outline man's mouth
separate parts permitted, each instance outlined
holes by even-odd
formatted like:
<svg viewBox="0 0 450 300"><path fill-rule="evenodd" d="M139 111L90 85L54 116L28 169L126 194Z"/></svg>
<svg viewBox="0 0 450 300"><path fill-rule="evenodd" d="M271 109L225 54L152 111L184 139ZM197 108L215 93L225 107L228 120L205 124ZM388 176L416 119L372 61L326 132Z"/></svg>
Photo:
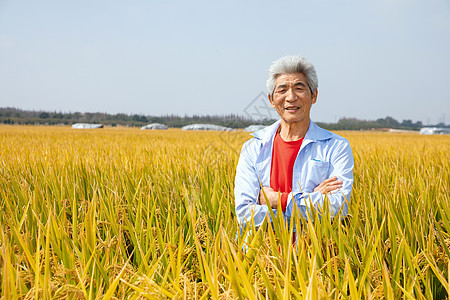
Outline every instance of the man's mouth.
<svg viewBox="0 0 450 300"><path fill-rule="evenodd" d="M284 108L286 109L284 110L291 111L295 111L299 109L300 109L300 107L294 106L289 106Z"/></svg>

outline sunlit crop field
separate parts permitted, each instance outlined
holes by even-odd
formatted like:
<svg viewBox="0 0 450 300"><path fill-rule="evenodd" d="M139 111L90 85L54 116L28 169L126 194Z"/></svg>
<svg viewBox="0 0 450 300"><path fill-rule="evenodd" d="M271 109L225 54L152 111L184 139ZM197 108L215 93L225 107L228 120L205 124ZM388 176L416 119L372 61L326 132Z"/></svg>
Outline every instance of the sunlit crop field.
<svg viewBox="0 0 450 300"><path fill-rule="evenodd" d="M417 134L399 134L364 132L339 132L351 142L355 158L354 185L348 219L331 221L327 216L316 222L295 219L301 231L295 246L283 224L275 220L273 227L251 232L244 247L245 235L239 235L234 210L233 190L235 169L241 145L251 136L242 132L187 132L173 129L166 131L142 131L138 129L110 128L91 130L76 130L65 127L0 126L0 294L4 299L45 298L101 299L218 298L278 299L285 298L330 299L446 299L450 290L450 136L421 136Z"/></svg>

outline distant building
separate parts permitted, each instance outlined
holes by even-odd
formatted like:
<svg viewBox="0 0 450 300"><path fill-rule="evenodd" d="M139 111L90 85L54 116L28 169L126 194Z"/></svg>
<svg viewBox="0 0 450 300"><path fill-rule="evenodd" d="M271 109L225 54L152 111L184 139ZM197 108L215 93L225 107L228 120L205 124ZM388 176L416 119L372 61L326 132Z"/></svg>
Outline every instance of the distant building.
<svg viewBox="0 0 450 300"><path fill-rule="evenodd" d="M151 124L146 125L142 127L141 126L141 130L167 130L168 128L169 127L163 124L157 123L153 123Z"/></svg>
<svg viewBox="0 0 450 300"><path fill-rule="evenodd" d="M253 132L266 128L266 126L264 125L251 125L247 127L243 130L246 132Z"/></svg>
<svg viewBox="0 0 450 300"><path fill-rule="evenodd" d="M233 129L231 128L226 127L212 124L192 124L182 127L182 130L195 130L214 131L233 131Z"/></svg>
<svg viewBox="0 0 450 300"><path fill-rule="evenodd" d="M450 134L450 128L431 127L425 127L420 129L420 134L426 135L441 134Z"/></svg>
<svg viewBox="0 0 450 300"><path fill-rule="evenodd" d="M392 128L388 130L388 132L393 133L416 133L418 132L414 130L410 130L396 129L392 129Z"/></svg>
<svg viewBox="0 0 450 300"><path fill-rule="evenodd" d="M105 127L101 124L97 124L81 123L75 123L77 124L73 124L72 127L74 129L93 129L101 128Z"/></svg>

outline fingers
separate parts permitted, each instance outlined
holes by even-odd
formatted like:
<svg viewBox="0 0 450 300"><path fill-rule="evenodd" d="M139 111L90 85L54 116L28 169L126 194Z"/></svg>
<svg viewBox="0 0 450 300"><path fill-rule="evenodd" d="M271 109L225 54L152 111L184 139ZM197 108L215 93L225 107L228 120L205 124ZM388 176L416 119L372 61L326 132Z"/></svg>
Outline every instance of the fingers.
<svg viewBox="0 0 450 300"><path fill-rule="evenodd" d="M262 205L263 205L267 203L271 205L273 208L273 203L278 203L278 192L274 191L271 187L262 187L259 194L259 204Z"/></svg>
<svg viewBox="0 0 450 300"><path fill-rule="evenodd" d="M330 183L324 186L323 190L327 192L330 192L338 189L342 187L342 181L337 181L333 183Z"/></svg>
<svg viewBox="0 0 450 300"><path fill-rule="evenodd" d="M325 185L331 183L337 180L337 178L338 177L335 176L331 177L322 181L321 186L322 184Z"/></svg>
<svg viewBox="0 0 450 300"><path fill-rule="evenodd" d="M263 195L263 190L261 189L259 193L258 200L259 204L261 205L265 204L264 193Z"/></svg>
<svg viewBox="0 0 450 300"><path fill-rule="evenodd" d="M321 182L314 190L314 192L319 191L323 194L334 191L341 188L342 186L343 181L341 180L337 180L337 176L333 176Z"/></svg>
<svg viewBox="0 0 450 300"><path fill-rule="evenodd" d="M316 188L317 189L321 189L328 184L332 182L337 180L337 177L335 176L333 177L329 177L331 178L326 179L319 184Z"/></svg>
<svg viewBox="0 0 450 300"><path fill-rule="evenodd" d="M275 190L271 189L273 188L263 186L260 191L259 196L259 204L263 205L266 204L266 198L269 198L269 193Z"/></svg>
<svg viewBox="0 0 450 300"><path fill-rule="evenodd" d="M258 196L259 200L259 204L262 205L266 204L265 198L263 192L263 190L260 190L259 197Z"/></svg>
<svg viewBox="0 0 450 300"><path fill-rule="evenodd" d="M322 194L324 194L328 192L332 192L333 191L341 188L342 186L342 181L334 181L336 182L326 184L326 185L322 187Z"/></svg>

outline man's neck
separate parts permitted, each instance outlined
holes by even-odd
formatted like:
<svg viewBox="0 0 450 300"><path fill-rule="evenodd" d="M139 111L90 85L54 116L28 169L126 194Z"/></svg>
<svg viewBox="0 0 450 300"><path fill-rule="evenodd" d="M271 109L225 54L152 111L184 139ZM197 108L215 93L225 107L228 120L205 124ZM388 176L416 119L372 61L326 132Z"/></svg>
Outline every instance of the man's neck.
<svg viewBox="0 0 450 300"><path fill-rule="evenodd" d="M284 141L294 141L299 140L305 136L307 131L308 131L310 120L309 118L305 120L298 122L289 123L285 122L282 118L279 129L279 133L281 137Z"/></svg>

